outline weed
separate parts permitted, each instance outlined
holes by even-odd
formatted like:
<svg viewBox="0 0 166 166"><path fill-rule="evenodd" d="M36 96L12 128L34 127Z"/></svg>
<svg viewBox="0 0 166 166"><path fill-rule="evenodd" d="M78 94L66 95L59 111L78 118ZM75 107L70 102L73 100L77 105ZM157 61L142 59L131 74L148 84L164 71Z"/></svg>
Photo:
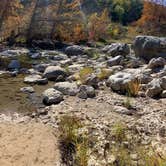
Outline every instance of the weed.
<svg viewBox="0 0 166 166"><path fill-rule="evenodd" d="M127 130L126 126L122 125L124 124L118 123L113 126L112 135L115 141L120 142L124 141L125 139L126 141L126 128Z"/></svg>
<svg viewBox="0 0 166 166"><path fill-rule="evenodd" d="M88 160L88 148L89 140L86 133L79 134L79 130L82 126L78 118L70 116L65 116L63 117L62 117L59 127L61 134L60 140L61 144L60 148L62 153L62 161L67 165L83 166L87 166Z"/></svg>
<svg viewBox="0 0 166 166"><path fill-rule="evenodd" d="M89 76L94 72L94 69L90 67L86 67L82 69L81 69L78 75L79 77L80 82L84 84L86 80L88 77Z"/></svg>
<svg viewBox="0 0 166 166"><path fill-rule="evenodd" d="M128 84L127 89L129 97L130 96L136 97L137 96L140 89L140 80L138 79L136 79L132 81Z"/></svg>
<svg viewBox="0 0 166 166"><path fill-rule="evenodd" d="M97 76L100 80L103 80L108 78L112 73L111 71L106 69L102 68L100 72Z"/></svg>
<svg viewBox="0 0 166 166"><path fill-rule="evenodd" d="M124 101L123 104L123 106L127 108L127 109L131 109L132 107L132 105L130 97L127 96Z"/></svg>

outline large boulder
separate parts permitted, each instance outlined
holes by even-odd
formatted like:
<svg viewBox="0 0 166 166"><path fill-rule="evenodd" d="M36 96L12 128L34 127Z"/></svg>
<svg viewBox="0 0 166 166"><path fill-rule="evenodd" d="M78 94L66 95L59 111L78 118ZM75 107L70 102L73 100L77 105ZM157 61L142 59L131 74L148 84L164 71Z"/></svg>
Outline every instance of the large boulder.
<svg viewBox="0 0 166 166"><path fill-rule="evenodd" d="M73 56L82 55L84 54L84 50L81 46L73 45L74 46L69 46L65 49L65 53L69 56Z"/></svg>
<svg viewBox="0 0 166 166"><path fill-rule="evenodd" d="M50 88L46 90L43 92L43 103L46 105L59 104L62 100L63 102L63 94L59 91L58 91L53 88Z"/></svg>
<svg viewBox="0 0 166 166"><path fill-rule="evenodd" d="M76 83L64 82L58 82L60 83L55 83L54 88L59 91L63 93L65 95L75 96L77 94L78 90L77 84Z"/></svg>
<svg viewBox="0 0 166 166"><path fill-rule="evenodd" d="M58 66L48 66L45 70L43 76L50 80L57 80L58 78L58 81L60 77L63 81L66 76L66 71L62 68Z"/></svg>
<svg viewBox="0 0 166 166"><path fill-rule="evenodd" d="M120 55L125 56L129 54L130 54L130 48L128 44L120 43L113 43L113 44L106 46L102 49L102 51L108 54L110 54L110 55L115 57L116 56Z"/></svg>
<svg viewBox="0 0 166 166"><path fill-rule="evenodd" d="M118 92L123 93L127 92L128 89L127 88L129 83L133 81L135 78L132 74L123 72L119 72L109 77L107 81L107 84L110 88L111 86L111 89Z"/></svg>
<svg viewBox="0 0 166 166"><path fill-rule="evenodd" d="M161 57L166 58L166 38L162 38L151 36L137 36L135 39L133 46L136 56L142 58L147 61L151 60L153 58Z"/></svg>

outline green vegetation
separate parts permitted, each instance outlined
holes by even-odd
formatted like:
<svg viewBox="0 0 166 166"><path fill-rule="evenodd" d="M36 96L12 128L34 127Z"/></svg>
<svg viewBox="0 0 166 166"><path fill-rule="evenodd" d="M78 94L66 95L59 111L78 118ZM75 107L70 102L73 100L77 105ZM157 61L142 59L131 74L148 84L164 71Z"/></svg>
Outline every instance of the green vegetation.
<svg viewBox="0 0 166 166"><path fill-rule="evenodd" d="M62 153L62 159L65 164L69 164L69 162L72 162L74 166L87 166L88 160L88 152L89 146L88 148L89 142L89 141L87 133L83 132L84 133L79 133L80 130L83 126L80 121L77 117L69 116L63 116L59 125L59 130L61 134L60 137L60 141Z"/></svg>

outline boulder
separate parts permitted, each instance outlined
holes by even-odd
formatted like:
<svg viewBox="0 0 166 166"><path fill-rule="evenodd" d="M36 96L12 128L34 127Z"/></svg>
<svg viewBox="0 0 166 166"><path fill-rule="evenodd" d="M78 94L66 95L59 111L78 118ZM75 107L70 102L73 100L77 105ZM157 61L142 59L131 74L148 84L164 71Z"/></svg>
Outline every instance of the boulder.
<svg viewBox="0 0 166 166"><path fill-rule="evenodd" d="M148 88L146 92L146 96L154 98L152 97L159 97L162 92L161 81L161 79L160 79L156 78L158 79L154 79L148 84Z"/></svg>
<svg viewBox="0 0 166 166"><path fill-rule="evenodd" d="M78 97L82 99L92 98L96 96L95 91L95 90L92 86L82 85L81 85L79 90Z"/></svg>
<svg viewBox="0 0 166 166"><path fill-rule="evenodd" d="M148 65L148 68L153 69L153 70L157 68L164 68L165 64L166 64L166 60L164 58L160 57L159 58L155 58L151 59Z"/></svg>
<svg viewBox="0 0 166 166"><path fill-rule="evenodd" d="M84 54L84 50L81 46L73 45L74 46L69 46L65 49L65 53L69 56L73 56L82 55Z"/></svg>
<svg viewBox="0 0 166 166"><path fill-rule="evenodd" d="M30 84L47 84L48 82L47 78L43 78L39 75L35 74L27 76L24 78L24 82Z"/></svg>
<svg viewBox="0 0 166 166"><path fill-rule="evenodd" d="M24 87L20 89L21 92L26 93L34 93L35 91L33 87Z"/></svg>
<svg viewBox="0 0 166 166"><path fill-rule="evenodd" d="M58 66L48 66L45 70L43 76L48 79L51 80L57 80L61 77L62 80L64 80L66 76L67 75L65 70L62 68Z"/></svg>
<svg viewBox="0 0 166 166"><path fill-rule="evenodd" d="M147 61L151 60L152 58L156 58L161 57L166 58L166 38L162 38L151 36L137 36L135 39L133 46L135 53L136 56L142 58Z"/></svg>
<svg viewBox="0 0 166 166"><path fill-rule="evenodd" d="M55 89L59 91L65 95L75 96L78 92L78 88L76 83L64 82L59 82L60 83L56 83L54 86Z"/></svg>
<svg viewBox="0 0 166 166"><path fill-rule="evenodd" d="M62 100L63 102L63 94L59 91L58 91L53 88L52 88L45 90L43 93L43 103L46 105L59 104Z"/></svg>
<svg viewBox="0 0 166 166"><path fill-rule="evenodd" d="M132 75L133 74L123 72L119 72L109 77L107 81L107 85L110 87L111 87L112 90L122 93L125 93L127 90L128 84L136 78Z"/></svg>
<svg viewBox="0 0 166 166"><path fill-rule="evenodd" d="M8 66L8 69L11 70L19 70L21 66L19 61L17 60L12 60Z"/></svg>
<svg viewBox="0 0 166 166"><path fill-rule="evenodd" d="M117 56L113 58L110 58L107 62L108 66L113 67L111 66L121 65L123 63L124 57L120 55Z"/></svg>
<svg viewBox="0 0 166 166"><path fill-rule="evenodd" d="M102 51L108 54L110 54L110 55L115 57L116 56L120 55L125 56L129 54L130 54L130 48L128 44L118 43L114 43L110 45L104 47Z"/></svg>
<svg viewBox="0 0 166 166"><path fill-rule="evenodd" d="M50 40L33 40L31 44L33 48L37 49L36 48L38 49L51 50L55 49L54 42Z"/></svg>

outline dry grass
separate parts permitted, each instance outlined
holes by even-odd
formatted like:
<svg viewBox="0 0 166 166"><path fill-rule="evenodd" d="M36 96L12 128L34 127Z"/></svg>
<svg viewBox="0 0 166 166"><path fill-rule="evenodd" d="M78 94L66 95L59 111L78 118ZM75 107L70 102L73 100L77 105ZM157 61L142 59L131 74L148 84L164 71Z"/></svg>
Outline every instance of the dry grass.
<svg viewBox="0 0 166 166"><path fill-rule="evenodd" d="M99 80L103 80L108 78L112 73L111 71L104 68L102 68L100 72L97 76L99 79Z"/></svg>
<svg viewBox="0 0 166 166"><path fill-rule="evenodd" d="M60 140L61 144L60 147L62 154L62 160L66 165L82 166L87 166L88 164L88 148L89 140L87 134L88 133L79 133L79 129L83 126L82 125L79 119L75 117L69 116L65 116L61 118L61 123L60 121L59 127L61 134Z"/></svg>
<svg viewBox="0 0 166 166"><path fill-rule="evenodd" d="M138 96L139 91L141 87L140 80L138 79L136 79L132 81L127 85L128 96L130 96L134 97Z"/></svg>
<svg viewBox="0 0 166 166"><path fill-rule="evenodd" d="M84 84L85 83L87 78L93 73L94 73L94 69L91 67L85 67L79 71L80 72L75 75L76 79L79 83L80 84Z"/></svg>

